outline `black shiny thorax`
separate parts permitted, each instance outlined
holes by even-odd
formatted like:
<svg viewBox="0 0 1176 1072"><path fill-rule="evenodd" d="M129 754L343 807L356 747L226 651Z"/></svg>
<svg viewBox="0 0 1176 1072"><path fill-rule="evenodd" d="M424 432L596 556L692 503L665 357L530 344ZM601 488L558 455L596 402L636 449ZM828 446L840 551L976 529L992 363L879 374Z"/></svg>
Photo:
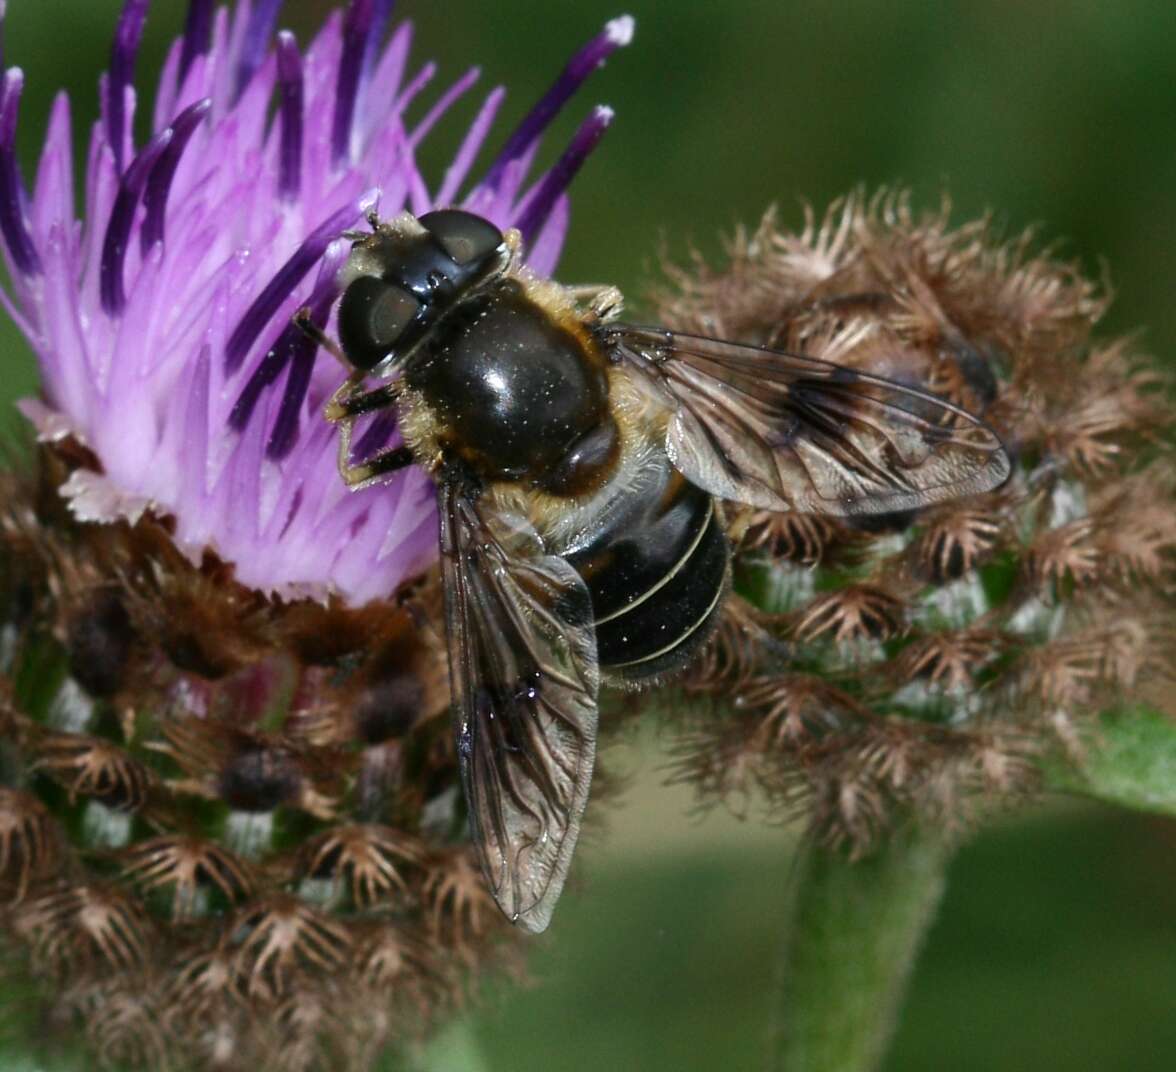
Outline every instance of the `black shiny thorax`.
<svg viewBox="0 0 1176 1072"><path fill-rule="evenodd" d="M587 457L589 465L604 466L615 447L608 401L607 364L588 337L560 324L549 312L526 295L520 283L500 279L454 304L404 365L405 382L417 391L435 416L437 443L444 453L458 459L486 480L525 480L541 487L562 480L570 462Z"/></svg>

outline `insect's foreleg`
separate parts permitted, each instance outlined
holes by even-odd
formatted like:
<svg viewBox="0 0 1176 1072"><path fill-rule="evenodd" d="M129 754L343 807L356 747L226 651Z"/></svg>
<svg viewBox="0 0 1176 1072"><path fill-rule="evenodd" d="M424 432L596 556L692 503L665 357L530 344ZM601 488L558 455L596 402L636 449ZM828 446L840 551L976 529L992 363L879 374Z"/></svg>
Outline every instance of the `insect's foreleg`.
<svg viewBox="0 0 1176 1072"><path fill-rule="evenodd" d="M294 316L294 326L310 339L327 351L341 366L349 371L355 367L348 361L342 347L315 323L310 314L310 306L303 306Z"/></svg>
<svg viewBox="0 0 1176 1072"><path fill-rule="evenodd" d="M351 447L354 426L358 416L394 405L398 396L398 384L385 384L367 392L357 391L364 374L356 372L335 392L325 409L326 420L339 425L338 469L344 481L351 490L359 490L378 482L389 474L413 464L414 459L410 450L405 446L382 449L358 465L351 460Z"/></svg>
<svg viewBox="0 0 1176 1072"><path fill-rule="evenodd" d="M325 409L325 416L328 421L335 423L394 405L399 397L399 383L388 383L368 391L355 393L354 389L363 377L358 375L350 378L328 403Z"/></svg>
<svg viewBox="0 0 1176 1072"><path fill-rule="evenodd" d="M360 464L355 464L350 461L350 421L345 421L342 426L340 445L339 464L340 474L350 490L357 491L379 482L388 475L414 464L414 457L409 448L403 445L379 451Z"/></svg>
<svg viewBox="0 0 1176 1072"><path fill-rule="evenodd" d="M344 367L350 371L354 368L337 341L331 338L313 321L310 306L304 306L293 315L293 323L306 335L318 345L335 357Z"/></svg>

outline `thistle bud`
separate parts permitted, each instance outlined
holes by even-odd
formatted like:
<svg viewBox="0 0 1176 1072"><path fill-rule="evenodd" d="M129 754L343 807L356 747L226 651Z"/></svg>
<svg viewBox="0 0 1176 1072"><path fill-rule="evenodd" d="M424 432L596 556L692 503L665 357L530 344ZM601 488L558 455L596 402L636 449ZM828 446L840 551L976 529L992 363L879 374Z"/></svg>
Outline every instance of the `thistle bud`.
<svg viewBox="0 0 1176 1072"><path fill-rule="evenodd" d="M1073 266L1034 252L1030 235L1004 241L987 220L952 229L945 211L917 216L903 195L883 194L870 201L852 195L795 234L782 230L771 212L754 232L737 234L724 269L674 268L658 302L663 320L681 330L721 335L819 357L930 391L982 418L1000 435L1015 463L1010 481L996 491L863 523L826 517L731 509L732 532L738 539L734 586L755 613L733 603L714 652L688 677L687 691L714 699L712 714L690 718L677 747L677 777L694 785L704 800L744 803L752 791L764 793L775 812L802 815L825 841L859 852L912 813L953 831L1037 786L1039 761L1060 749L1080 752L1092 738L1095 716L1108 702L1172 678L1172 616L1176 577L1176 511L1162 378L1129 340L1100 340L1095 331L1108 299Z"/></svg>

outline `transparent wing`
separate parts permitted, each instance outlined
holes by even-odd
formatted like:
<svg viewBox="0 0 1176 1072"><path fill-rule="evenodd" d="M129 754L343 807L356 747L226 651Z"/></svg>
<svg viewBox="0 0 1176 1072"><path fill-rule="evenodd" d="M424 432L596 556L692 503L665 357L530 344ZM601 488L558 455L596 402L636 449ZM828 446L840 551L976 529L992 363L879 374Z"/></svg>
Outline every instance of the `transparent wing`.
<svg viewBox="0 0 1176 1072"><path fill-rule="evenodd" d="M673 464L690 480L716 496L769 509L844 516L905 510L993 489L1003 483L1011 471L1008 455L994 431L967 411L921 390L811 357L651 328L608 324L600 334L605 347L669 407L665 446Z"/></svg>
<svg viewBox="0 0 1176 1072"><path fill-rule="evenodd" d="M471 820L471 831L494 896L506 916L534 933L545 930L564 882L587 800L595 753L599 677L590 598L583 580L563 558L546 555L534 530L523 518L493 512L469 497L455 483L442 483L438 491L450 672L459 763Z"/></svg>

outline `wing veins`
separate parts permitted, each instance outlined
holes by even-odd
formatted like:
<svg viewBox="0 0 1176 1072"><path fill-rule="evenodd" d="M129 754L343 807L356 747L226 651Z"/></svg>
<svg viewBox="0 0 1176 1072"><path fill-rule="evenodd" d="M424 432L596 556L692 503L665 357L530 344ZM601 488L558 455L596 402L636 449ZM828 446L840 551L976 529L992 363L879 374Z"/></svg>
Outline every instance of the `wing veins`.
<svg viewBox="0 0 1176 1072"><path fill-rule="evenodd" d="M1008 475L1011 463L997 435L982 420L953 403L920 389L808 356L615 323L602 332L601 339L639 377L661 385L659 396L680 417L667 423L667 450L688 479L715 495L773 509L798 509L837 514L873 513L912 508L997 487Z"/></svg>
<svg viewBox="0 0 1176 1072"><path fill-rule="evenodd" d="M495 898L506 915L531 930L545 929L566 875L587 795L595 748L597 678L590 602L584 582L563 559L549 555L524 519L498 510L465 491L463 484L442 480L439 485L443 570L459 758L475 844ZM564 621L550 610L556 599L566 600L576 620Z"/></svg>

